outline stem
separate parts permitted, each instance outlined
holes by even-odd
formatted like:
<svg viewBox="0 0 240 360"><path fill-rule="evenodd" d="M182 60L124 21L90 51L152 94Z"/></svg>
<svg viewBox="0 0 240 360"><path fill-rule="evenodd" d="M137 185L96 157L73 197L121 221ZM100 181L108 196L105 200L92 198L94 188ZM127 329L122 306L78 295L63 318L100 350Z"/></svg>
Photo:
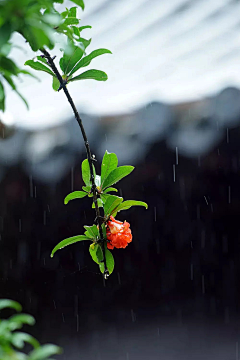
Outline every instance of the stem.
<svg viewBox="0 0 240 360"><path fill-rule="evenodd" d="M58 79L70 105L71 105L73 112L81 130L84 141L87 154L87 158L89 163L90 171L90 178L92 185L93 200L95 205L96 219L97 223L99 227L100 241L100 245L102 249L103 255L104 270L104 274L105 280L109 274L106 263L105 244L102 228L101 226L102 224L99 207L97 201L97 193L98 195L97 187L95 183L94 174L94 167L93 162L97 160L92 157L90 147L84 127L81 119L74 103L66 87L66 82L62 78L59 72L54 63L53 59L50 55L45 49L41 49L41 51L44 55L48 62L51 68Z"/></svg>

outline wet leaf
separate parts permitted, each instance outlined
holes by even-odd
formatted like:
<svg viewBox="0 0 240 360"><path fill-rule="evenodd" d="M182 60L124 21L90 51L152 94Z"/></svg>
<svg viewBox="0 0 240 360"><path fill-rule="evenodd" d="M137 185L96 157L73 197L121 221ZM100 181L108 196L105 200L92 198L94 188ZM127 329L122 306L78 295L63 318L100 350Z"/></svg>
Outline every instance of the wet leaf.
<svg viewBox="0 0 240 360"><path fill-rule="evenodd" d="M72 2L76 4L82 8L83 11L85 7L84 2L83 0L71 0Z"/></svg>
<svg viewBox="0 0 240 360"><path fill-rule="evenodd" d="M102 71L93 69L91 70L89 70L69 80L69 82L81 80L92 79L98 81L106 81L108 78L106 73Z"/></svg>
<svg viewBox="0 0 240 360"><path fill-rule="evenodd" d="M38 341L35 338L28 334L23 332L14 332L12 335L12 342L14 346L20 349L24 347L25 345L25 343L27 343L31 344L34 348L38 348L40 345Z"/></svg>
<svg viewBox="0 0 240 360"><path fill-rule="evenodd" d="M46 344L48 345L44 345L39 348L32 351L29 355L29 360L44 360L55 354L60 354L62 351L60 347L50 344Z"/></svg>
<svg viewBox="0 0 240 360"><path fill-rule="evenodd" d="M69 201L75 199L83 198L83 197L87 196L87 193L83 191L75 191L73 192L72 192L65 197L64 202L65 205L68 204Z"/></svg>
<svg viewBox="0 0 240 360"><path fill-rule="evenodd" d="M12 300L6 299L1 299L0 302L0 310L7 308L11 308L17 310L15 311L20 312L22 310L22 306L17 302Z"/></svg>
<svg viewBox="0 0 240 360"><path fill-rule="evenodd" d="M103 158L101 166L101 183L103 184L105 180L112 171L117 168L118 163L118 159L116 154L114 153L110 153L107 151L106 151L103 157Z"/></svg>
<svg viewBox="0 0 240 360"><path fill-rule="evenodd" d="M104 215L107 217L116 209L123 200L123 198L121 197L116 196L112 195L108 195L107 199L104 205Z"/></svg>
<svg viewBox="0 0 240 360"><path fill-rule="evenodd" d="M93 226L84 226L85 230L86 228L85 234L88 238L92 239L96 239L94 240L98 239L99 235L99 233L98 229L96 225L91 225Z"/></svg>
<svg viewBox="0 0 240 360"><path fill-rule="evenodd" d="M59 87L60 87L60 83L58 79L55 77L53 77L52 83L52 87L54 91L58 91Z"/></svg>
<svg viewBox="0 0 240 360"><path fill-rule="evenodd" d="M34 69L35 70L39 71L43 71L53 76L55 76L55 74L46 66L42 63L38 61L29 60L25 62L25 65L27 65Z"/></svg>
<svg viewBox="0 0 240 360"><path fill-rule="evenodd" d="M71 75L77 71L77 70L81 68L89 65L93 59L99 56L107 53L111 54L111 51L106 49L97 49L99 50L95 50L88 55L82 58L76 65L73 69L70 74Z"/></svg>
<svg viewBox="0 0 240 360"><path fill-rule="evenodd" d="M81 241L90 240L89 237L88 237L84 235L78 235L66 239L57 244L52 251L51 256L52 257L53 257L56 251L61 249L67 246L75 243Z"/></svg>
<svg viewBox="0 0 240 360"><path fill-rule="evenodd" d="M122 210L126 210L132 207L133 206L144 206L147 210L148 206L147 203L140 201L130 200L126 200L128 201L125 201L118 205L116 209L112 211L112 215L115 217L117 213L118 212Z"/></svg>
<svg viewBox="0 0 240 360"><path fill-rule="evenodd" d="M133 171L134 167L132 166L120 166L112 171L102 183L102 188L103 190L112 185L116 183L124 177L128 175Z"/></svg>

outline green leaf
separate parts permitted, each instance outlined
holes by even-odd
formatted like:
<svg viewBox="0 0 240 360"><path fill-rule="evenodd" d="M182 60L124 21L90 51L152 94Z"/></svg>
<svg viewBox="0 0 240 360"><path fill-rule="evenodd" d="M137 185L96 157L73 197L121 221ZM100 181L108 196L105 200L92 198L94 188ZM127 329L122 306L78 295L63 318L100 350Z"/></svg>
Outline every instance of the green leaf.
<svg viewBox="0 0 240 360"><path fill-rule="evenodd" d="M51 256L52 257L53 257L56 251L65 247L69 245L73 244L77 242L86 240L90 240L89 237L88 237L84 235L78 235L66 239L57 244L52 251Z"/></svg>
<svg viewBox="0 0 240 360"><path fill-rule="evenodd" d="M99 81L106 81L108 78L106 73L102 71L93 69L91 69L71 79L69 79L69 82L76 81L80 80L91 79Z"/></svg>
<svg viewBox="0 0 240 360"><path fill-rule="evenodd" d="M77 7L72 7L69 9L68 16L69 17L75 17L76 19L77 13Z"/></svg>
<svg viewBox="0 0 240 360"><path fill-rule="evenodd" d="M77 37L81 37L80 36L79 28L76 26L72 26L72 29L74 33Z"/></svg>
<svg viewBox="0 0 240 360"><path fill-rule="evenodd" d="M5 109L5 93L4 88L0 80L0 111L1 109L4 113Z"/></svg>
<svg viewBox="0 0 240 360"><path fill-rule="evenodd" d="M12 300L6 299L1 299L0 302L0 310L7 308L11 308L17 310L15 311L20 312L22 310L22 306L17 302Z"/></svg>
<svg viewBox="0 0 240 360"><path fill-rule="evenodd" d="M83 0L71 0L72 2L76 4L82 8L83 11L85 7L84 2Z"/></svg>
<svg viewBox="0 0 240 360"><path fill-rule="evenodd" d="M82 188L85 192L89 193L91 190L91 186L83 186Z"/></svg>
<svg viewBox="0 0 240 360"><path fill-rule="evenodd" d="M0 83L0 101L2 101L5 97L4 87L3 86L1 82Z"/></svg>
<svg viewBox="0 0 240 360"><path fill-rule="evenodd" d="M29 110L29 108L28 104L26 100L16 88L15 91L25 104L28 110Z"/></svg>
<svg viewBox="0 0 240 360"><path fill-rule="evenodd" d="M27 108L28 109L29 109L28 104L24 97L20 94L16 87L16 86L13 81L11 77L5 74L6 75L3 75L4 78L12 88L18 95L23 101L25 104Z"/></svg>
<svg viewBox="0 0 240 360"><path fill-rule="evenodd" d="M41 56L37 56L38 61L39 61L46 65L50 67L50 66L47 61L46 58L45 58Z"/></svg>
<svg viewBox="0 0 240 360"><path fill-rule="evenodd" d="M97 262L95 263L99 264L99 260L97 254L97 250L98 252L98 256L99 254L99 249L100 245L96 244L91 244L89 248L89 251L92 258L94 262Z"/></svg>
<svg viewBox="0 0 240 360"><path fill-rule="evenodd" d="M99 198L97 199L98 207L103 207L103 201ZM93 201L92 206L92 208L95 208L95 204Z"/></svg>
<svg viewBox="0 0 240 360"><path fill-rule="evenodd" d="M12 60L4 56L1 56L0 54L0 69L6 71L12 75L18 75L20 70Z"/></svg>
<svg viewBox="0 0 240 360"><path fill-rule="evenodd" d="M83 198L83 197L87 196L87 193L82 191L75 191L73 192L72 192L65 197L64 202L65 205L68 204L69 201L75 199Z"/></svg>
<svg viewBox="0 0 240 360"><path fill-rule="evenodd" d="M44 345L39 348L32 351L29 355L29 360L43 360L47 359L51 356L56 354L60 354L62 351L60 347L50 344L46 344L48 345Z"/></svg>
<svg viewBox="0 0 240 360"><path fill-rule="evenodd" d="M25 65L27 65L34 69L39 71L43 71L53 76L55 76L55 75L50 69L40 62L38 61L29 60L25 62Z"/></svg>
<svg viewBox="0 0 240 360"><path fill-rule="evenodd" d="M59 80L55 77L53 77L52 82L52 87L54 91L58 91L59 87L60 87L60 83Z"/></svg>
<svg viewBox="0 0 240 360"><path fill-rule="evenodd" d="M12 338L11 340L14 346L20 349L23 348L26 342L30 344L35 348L38 348L40 345L38 341L35 338L28 334L23 332L15 332L12 334Z"/></svg>
<svg viewBox="0 0 240 360"><path fill-rule="evenodd" d="M105 194L112 191L117 192L119 191L115 188L111 187L110 187L104 190L104 194Z"/></svg>
<svg viewBox="0 0 240 360"><path fill-rule="evenodd" d="M33 316L26 314L18 314L9 318L8 323L9 321L9 328L12 332L13 331L22 327L23 325L24 324L33 325L35 324L35 320Z"/></svg>
<svg viewBox="0 0 240 360"><path fill-rule="evenodd" d="M126 200L128 201L125 201L117 206L117 207L114 211L113 210L111 214L115 217L117 213L118 212L122 210L126 210L132 207L133 206L144 206L147 210L148 206L147 203L140 201L130 200Z"/></svg>
<svg viewBox="0 0 240 360"><path fill-rule="evenodd" d="M85 49L90 45L91 41L91 39L87 40L84 38L80 37L77 41L81 43L82 43L85 48Z"/></svg>
<svg viewBox="0 0 240 360"><path fill-rule="evenodd" d="M89 28L90 29L93 27L89 25L84 25L86 26L82 26L77 29L79 29L79 33L80 32L85 29Z"/></svg>
<svg viewBox="0 0 240 360"><path fill-rule="evenodd" d="M95 240L99 238L99 231L96 225L91 225L93 226L84 226L85 230L86 229L85 233L86 237L91 238L89 239L93 239Z"/></svg>
<svg viewBox="0 0 240 360"><path fill-rule="evenodd" d="M103 204L104 210L104 215L107 217L116 209L123 200L123 198L122 197L118 197L113 195L108 195L107 199L104 205Z"/></svg>
<svg viewBox="0 0 240 360"><path fill-rule="evenodd" d="M9 22L5 22L0 28L0 34L1 32L0 41L0 50L1 48L1 47L7 43L11 35L12 31L12 25L10 21Z"/></svg>
<svg viewBox="0 0 240 360"><path fill-rule="evenodd" d="M120 166L112 171L102 183L102 188L103 190L108 187L116 183L124 177L128 175L133 171L134 167L132 166Z"/></svg>
<svg viewBox="0 0 240 360"><path fill-rule="evenodd" d="M59 64L61 69L65 75L69 74L78 61L82 58L83 54L84 54L85 48L84 46L77 46L73 45L73 42L70 42L69 45L71 49L70 53L69 55L69 51L65 51L63 56L60 60Z"/></svg>
<svg viewBox="0 0 240 360"><path fill-rule="evenodd" d="M106 151L103 157L103 158L101 166L101 183L103 184L105 180L112 171L117 168L118 163L118 159L116 154L114 153L110 153L107 151Z"/></svg>
<svg viewBox="0 0 240 360"><path fill-rule="evenodd" d="M108 269L110 275L113 272L114 268L114 259L112 253L108 250L106 244L105 247L105 253L107 269ZM104 264L102 261L99 265L100 270L103 274L104 272Z"/></svg>
<svg viewBox="0 0 240 360"><path fill-rule="evenodd" d="M76 71L82 67L88 66L91 63L92 59L93 59L99 56L104 54L109 53L111 54L111 51L106 49L99 49L91 52L91 53L80 60L73 69L70 74L71 75L76 72Z"/></svg>
<svg viewBox="0 0 240 360"><path fill-rule="evenodd" d="M90 170L88 159L85 159L82 163L82 178L84 182L86 185L87 186L91 186L91 182L90 177L91 179ZM95 178L96 174L94 165L93 166L94 176Z"/></svg>
<svg viewBox="0 0 240 360"><path fill-rule="evenodd" d="M79 23L79 19L78 19L75 17L69 17L65 19L64 24L67 25L78 25Z"/></svg>

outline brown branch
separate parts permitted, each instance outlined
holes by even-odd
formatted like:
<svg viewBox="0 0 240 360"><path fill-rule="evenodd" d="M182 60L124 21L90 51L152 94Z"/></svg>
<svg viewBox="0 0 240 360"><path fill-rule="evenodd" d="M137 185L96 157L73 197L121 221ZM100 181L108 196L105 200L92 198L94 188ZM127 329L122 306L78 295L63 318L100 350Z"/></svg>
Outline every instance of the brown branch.
<svg viewBox="0 0 240 360"><path fill-rule="evenodd" d="M96 219L99 228L100 240L99 242L102 249L103 254L104 272L104 277L106 280L109 275L109 272L107 268L106 260L105 247L105 240L103 236L102 226L102 219L100 215L100 211L98 206L97 199L98 191L95 183L94 174L94 167L93 162L96 161L95 158L92 157L90 147L84 127L81 119L74 103L66 87L66 81L63 80L59 72L54 63L54 59L50 55L45 49L41 49L41 51L44 55L48 62L51 68L58 79L63 90L67 98L67 99L71 106L77 121L81 130L84 141L87 154L87 158L89 163L90 171L90 178L92 185L93 200L95 205Z"/></svg>

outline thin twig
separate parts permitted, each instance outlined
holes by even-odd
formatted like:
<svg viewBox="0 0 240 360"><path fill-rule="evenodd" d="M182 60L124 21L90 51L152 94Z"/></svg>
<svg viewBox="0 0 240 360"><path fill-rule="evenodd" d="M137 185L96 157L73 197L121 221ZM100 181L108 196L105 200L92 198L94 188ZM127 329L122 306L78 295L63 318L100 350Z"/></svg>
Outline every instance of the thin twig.
<svg viewBox="0 0 240 360"><path fill-rule="evenodd" d="M83 124L75 105L66 87L66 82L62 78L58 70L55 65L53 60L55 60L51 56L45 49L41 49L41 51L44 55L48 62L51 68L58 79L63 90L71 106L74 113L76 119L80 127L84 141L86 149L88 162L89 162L90 172L90 178L92 185L93 200L95 205L96 219L99 228L100 240L99 242L102 249L103 254L104 272L104 277L107 278L109 274L106 263L105 244L102 228L102 222L98 205L97 200L97 193L98 195L97 187L95 183L94 172L94 167L93 162L96 161L94 157L91 154L90 146L87 137Z"/></svg>

